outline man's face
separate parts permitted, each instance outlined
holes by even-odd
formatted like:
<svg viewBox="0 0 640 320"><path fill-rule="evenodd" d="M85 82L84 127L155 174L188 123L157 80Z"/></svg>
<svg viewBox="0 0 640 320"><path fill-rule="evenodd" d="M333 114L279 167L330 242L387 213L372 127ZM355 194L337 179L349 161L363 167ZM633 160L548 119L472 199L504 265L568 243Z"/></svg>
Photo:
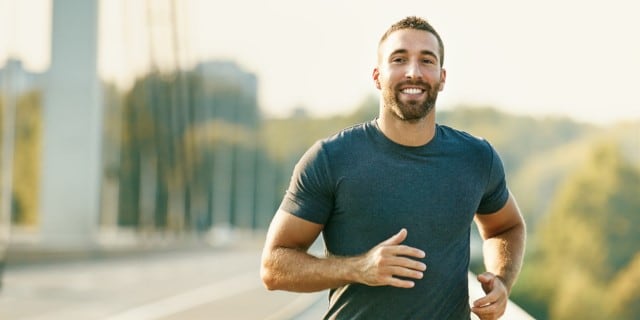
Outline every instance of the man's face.
<svg viewBox="0 0 640 320"><path fill-rule="evenodd" d="M404 121L415 122L425 117L434 108L438 93L442 90L446 76L445 70L440 67L439 47L437 39L434 35L426 31L411 29L404 29L393 32L380 46L378 56L378 67L374 69L373 77L377 88L381 90L384 105L386 112L390 112L395 117Z"/></svg>

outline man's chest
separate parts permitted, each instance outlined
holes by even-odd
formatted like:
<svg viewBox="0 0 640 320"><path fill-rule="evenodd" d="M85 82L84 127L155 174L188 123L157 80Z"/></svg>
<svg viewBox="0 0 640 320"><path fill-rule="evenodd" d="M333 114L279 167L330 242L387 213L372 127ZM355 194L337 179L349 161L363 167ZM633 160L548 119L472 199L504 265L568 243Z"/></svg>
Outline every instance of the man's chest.
<svg viewBox="0 0 640 320"><path fill-rule="evenodd" d="M367 164L350 166L339 172L335 189L335 196L334 213L339 214L359 214L363 212L370 214L392 212L395 217L406 217L410 219L424 216L428 214L436 218L442 214L449 216L453 214L473 215L482 197L486 183L482 172L457 159L425 159L421 161L412 159L404 161L373 161Z"/></svg>
<svg viewBox="0 0 640 320"><path fill-rule="evenodd" d="M335 233L357 235L363 234L372 235L371 243L364 244L364 248L405 227L426 237L440 241L454 241L468 233L469 227L482 196L483 184L481 174L461 163L452 163L445 161L420 161L394 162L388 161L384 163L373 163L369 165L353 166L341 172L337 181L333 213L327 227L334 228Z"/></svg>

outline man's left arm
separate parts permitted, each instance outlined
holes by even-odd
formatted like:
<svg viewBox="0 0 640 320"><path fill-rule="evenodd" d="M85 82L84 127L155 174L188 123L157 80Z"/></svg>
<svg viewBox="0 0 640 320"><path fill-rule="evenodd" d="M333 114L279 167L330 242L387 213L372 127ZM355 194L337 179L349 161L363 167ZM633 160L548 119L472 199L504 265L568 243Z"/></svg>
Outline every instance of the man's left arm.
<svg viewBox="0 0 640 320"><path fill-rule="evenodd" d="M486 272L478 276L486 296L474 301L472 311L483 319L496 319L504 314L511 289L516 280L522 266L526 237L526 226L514 197L510 194L508 199L504 206L496 212L491 214L475 214L475 221L483 240L483 253Z"/></svg>

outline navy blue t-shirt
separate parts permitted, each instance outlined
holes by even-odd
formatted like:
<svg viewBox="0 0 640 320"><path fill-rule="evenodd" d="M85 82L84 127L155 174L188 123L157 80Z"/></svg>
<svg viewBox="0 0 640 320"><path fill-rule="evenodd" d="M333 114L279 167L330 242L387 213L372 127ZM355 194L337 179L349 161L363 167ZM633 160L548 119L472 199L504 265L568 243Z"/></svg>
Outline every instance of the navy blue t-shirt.
<svg viewBox="0 0 640 320"><path fill-rule="evenodd" d="M328 254L340 256L361 255L406 227L409 235L403 244L418 248L427 253L422 260L427 266L423 279L415 280L415 287L408 289L388 286L374 287L358 284L350 284L330 291L330 305L325 318L330 319L469 319L468 276L470 236L470 227L475 214L490 214L502 208L509 198L502 161L487 141L443 125L436 125L435 136L427 145L416 147L408 147L394 143L381 132L375 120L348 128L326 139L317 142L308 150L295 167L291 182L280 208L305 220L324 225L322 234Z"/></svg>

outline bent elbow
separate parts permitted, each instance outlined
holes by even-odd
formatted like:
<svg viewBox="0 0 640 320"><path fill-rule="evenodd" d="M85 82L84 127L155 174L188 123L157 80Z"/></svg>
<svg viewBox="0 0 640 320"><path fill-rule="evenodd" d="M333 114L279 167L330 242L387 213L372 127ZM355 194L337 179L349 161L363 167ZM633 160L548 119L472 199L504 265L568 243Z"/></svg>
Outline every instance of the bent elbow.
<svg viewBox="0 0 640 320"><path fill-rule="evenodd" d="M276 289L275 288L275 283L273 278L271 274L263 267L262 267L260 271L260 274L262 283L266 289L271 291Z"/></svg>
<svg viewBox="0 0 640 320"><path fill-rule="evenodd" d="M265 264L263 263L260 270L260 274L262 282L265 288L270 291L276 290L280 290L278 278L275 272Z"/></svg>

